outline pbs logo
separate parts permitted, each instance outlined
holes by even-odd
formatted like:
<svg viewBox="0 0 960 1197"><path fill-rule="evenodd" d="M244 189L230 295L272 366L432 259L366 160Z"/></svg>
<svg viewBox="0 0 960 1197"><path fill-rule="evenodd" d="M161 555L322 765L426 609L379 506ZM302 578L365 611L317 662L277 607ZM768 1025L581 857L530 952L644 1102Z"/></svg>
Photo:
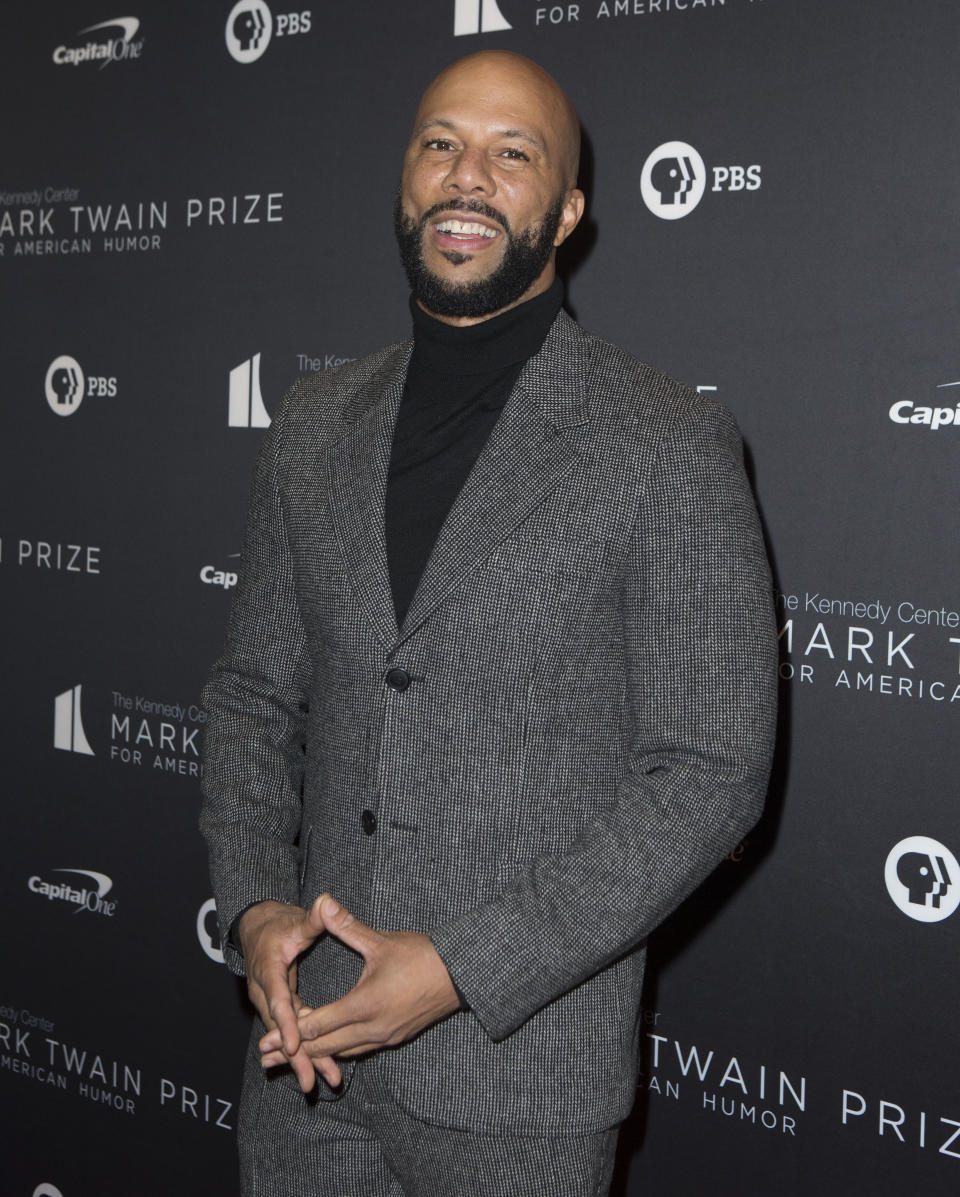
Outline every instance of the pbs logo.
<svg viewBox="0 0 960 1197"><path fill-rule="evenodd" d="M240 63L247 64L255 61L263 55L268 47L273 34L273 21L271 11L262 0L240 0L231 10L226 23L225 35L227 48L232 57Z"/></svg>
<svg viewBox="0 0 960 1197"><path fill-rule="evenodd" d="M51 362L45 375L45 394L51 410L59 416L68 416L76 412L85 396L106 397L115 397L117 393L117 380L115 376L86 375L76 358L69 355L60 355Z"/></svg>
<svg viewBox="0 0 960 1197"><path fill-rule="evenodd" d="M900 911L916 921L930 923L942 921L954 913L960 905L960 865L952 852L942 843L927 836L915 835L902 840L890 850L885 863L884 878L889 895Z"/></svg>
<svg viewBox="0 0 960 1197"><path fill-rule="evenodd" d="M650 153L643 166L640 183L641 195L648 209L656 216L665 220L677 220L690 214L699 204L707 188L708 171L701 155L691 144L680 141L671 141L662 144ZM711 192L728 193L746 193L758 191L762 184L762 167L758 163L747 166L739 165L711 166L712 180Z"/></svg>
<svg viewBox="0 0 960 1197"><path fill-rule="evenodd" d="M76 359L68 355L60 355L53 360L47 370L45 381L45 392L48 403L55 414L62 416L72 415L78 408L83 399L85 391L85 380L83 371Z"/></svg>
<svg viewBox="0 0 960 1197"><path fill-rule="evenodd" d="M702 198L706 187L706 168L702 157L694 147L682 141L671 141L658 146L646 159L641 174L641 194L648 209L661 219L674 220L684 217L694 210Z"/></svg>
<svg viewBox="0 0 960 1197"><path fill-rule="evenodd" d="M196 920L196 932L201 948L208 958L219 964L224 964L224 955L219 946L220 934L216 914L216 904L214 899L210 898L203 903L199 909Z"/></svg>
<svg viewBox="0 0 960 1197"><path fill-rule="evenodd" d="M278 14L275 19L267 5L261 0L240 0L232 8L226 22L225 35L227 49L233 59L243 65L257 61L266 51L273 37L291 36L311 32L312 14L310 10Z"/></svg>

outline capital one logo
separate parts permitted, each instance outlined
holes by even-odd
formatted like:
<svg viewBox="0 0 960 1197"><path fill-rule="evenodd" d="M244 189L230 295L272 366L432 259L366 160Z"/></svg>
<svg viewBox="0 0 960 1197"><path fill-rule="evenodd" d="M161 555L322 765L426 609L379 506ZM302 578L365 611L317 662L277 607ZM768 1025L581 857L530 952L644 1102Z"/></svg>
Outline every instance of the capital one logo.
<svg viewBox="0 0 960 1197"><path fill-rule="evenodd" d="M686 216L700 203L706 187L706 169L702 157L694 147L682 141L670 141L659 146L646 158L641 175L641 194L648 209L661 219L674 220Z"/></svg>
<svg viewBox="0 0 960 1197"><path fill-rule="evenodd" d="M228 51L235 60L243 64L252 63L261 57L269 45L273 31L273 21L271 11L263 0L240 0L232 8L226 22L225 37Z"/></svg>
<svg viewBox="0 0 960 1197"><path fill-rule="evenodd" d="M263 402L260 384L260 352L230 370L229 382L228 427L263 428L269 427L271 421Z"/></svg>
<svg viewBox="0 0 960 1197"><path fill-rule="evenodd" d="M952 915L960 904L960 866L952 852L937 840L924 836L911 836L901 841L892 848L886 860L884 874L886 885L891 898L903 913L920 922L939 922Z"/></svg>
<svg viewBox="0 0 960 1197"><path fill-rule="evenodd" d="M214 898L210 898L202 904L198 912L196 923L197 936L201 947L206 955L215 962L221 964L225 963L223 953L219 947L219 925L216 918L216 906ZM211 931L211 922L215 930Z"/></svg>
<svg viewBox="0 0 960 1197"><path fill-rule="evenodd" d="M888 411L889 419L896 424L925 426L928 430L936 431L943 427L952 427L960 429L960 399L954 399L954 406L915 405L912 400L901 400L894 403ZM936 389L948 390L960 386L960 381L952 381L937 385Z"/></svg>
<svg viewBox="0 0 960 1197"><path fill-rule="evenodd" d="M83 371L76 359L68 355L60 355L53 360L47 370L45 381L45 393L49 405L56 414L68 417L76 411L83 399L85 390L85 381Z"/></svg>
<svg viewBox="0 0 960 1197"><path fill-rule="evenodd" d="M54 747L61 750L88 755L95 755L84 732L81 713L81 685L77 685L55 697L54 728Z"/></svg>
<svg viewBox="0 0 960 1197"><path fill-rule="evenodd" d="M83 886L79 890L68 882L46 881L37 874L30 876L27 883L30 892L54 902L61 901L73 905L75 914L86 912L96 913L108 918L114 917L117 904L116 900L106 900L106 895L112 890L113 882L109 875L85 869L59 868L51 871L62 873L68 873L88 878L96 883L96 889L88 888L89 882L78 883Z"/></svg>
<svg viewBox="0 0 960 1197"><path fill-rule="evenodd" d="M86 41L86 45L71 47L61 44L56 47L52 55L53 62L59 65L79 66L86 63L99 61L101 70L112 62L139 58L143 48L144 40L132 41L141 26L137 17L118 17L88 26L78 31L79 35L110 29L120 29L122 37L109 37L103 42Z"/></svg>
<svg viewBox="0 0 960 1197"><path fill-rule="evenodd" d="M235 570L221 570L209 564L202 567L199 573L200 580L205 584L212 585L228 590L237 585L238 575Z"/></svg>
<svg viewBox="0 0 960 1197"><path fill-rule="evenodd" d="M500 11L496 0L455 0L454 23L454 36L459 36L507 30L513 28Z"/></svg>

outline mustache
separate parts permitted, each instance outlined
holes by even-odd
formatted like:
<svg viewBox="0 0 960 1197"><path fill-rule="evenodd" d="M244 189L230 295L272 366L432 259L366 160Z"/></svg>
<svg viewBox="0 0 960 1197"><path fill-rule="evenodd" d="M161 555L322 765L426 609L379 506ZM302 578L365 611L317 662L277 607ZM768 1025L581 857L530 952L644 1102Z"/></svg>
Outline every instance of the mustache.
<svg viewBox="0 0 960 1197"><path fill-rule="evenodd" d="M509 223L502 213L484 202L479 200L469 200L462 198L456 198L434 205L424 214L420 221L421 228L434 217L443 213L455 211L479 215L501 226L509 236L511 232Z"/></svg>

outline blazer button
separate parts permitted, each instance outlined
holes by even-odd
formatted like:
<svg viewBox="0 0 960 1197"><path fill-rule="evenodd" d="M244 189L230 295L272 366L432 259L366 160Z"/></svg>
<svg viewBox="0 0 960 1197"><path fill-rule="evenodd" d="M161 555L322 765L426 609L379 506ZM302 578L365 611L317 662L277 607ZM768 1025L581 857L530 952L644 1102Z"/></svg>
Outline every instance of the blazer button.
<svg viewBox="0 0 960 1197"><path fill-rule="evenodd" d="M385 678L387 685L396 691L401 692L405 691L409 687L411 680L411 675L404 669L400 667L392 667L386 674Z"/></svg>
<svg viewBox="0 0 960 1197"><path fill-rule="evenodd" d="M373 835L377 827L377 820L373 811L369 809L364 809L361 814L361 824L363 832L367 835Z"/></svg>

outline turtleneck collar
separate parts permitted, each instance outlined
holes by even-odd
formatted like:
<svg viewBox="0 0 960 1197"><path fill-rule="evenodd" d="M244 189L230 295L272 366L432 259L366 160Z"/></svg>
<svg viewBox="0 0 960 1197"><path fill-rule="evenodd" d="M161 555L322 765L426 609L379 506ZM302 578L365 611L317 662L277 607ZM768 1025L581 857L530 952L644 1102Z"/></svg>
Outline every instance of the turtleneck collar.
<svg viewBox="0 0 960 1197"><path fill-rule="evenodd" d="M490 374L524 362L539 351L562 303L564 287L558 277L546 291L492 318L467 326L449 325L426 313L411 295L410 304L414 329L414 350L411 365L447 375Z"/></svg>

